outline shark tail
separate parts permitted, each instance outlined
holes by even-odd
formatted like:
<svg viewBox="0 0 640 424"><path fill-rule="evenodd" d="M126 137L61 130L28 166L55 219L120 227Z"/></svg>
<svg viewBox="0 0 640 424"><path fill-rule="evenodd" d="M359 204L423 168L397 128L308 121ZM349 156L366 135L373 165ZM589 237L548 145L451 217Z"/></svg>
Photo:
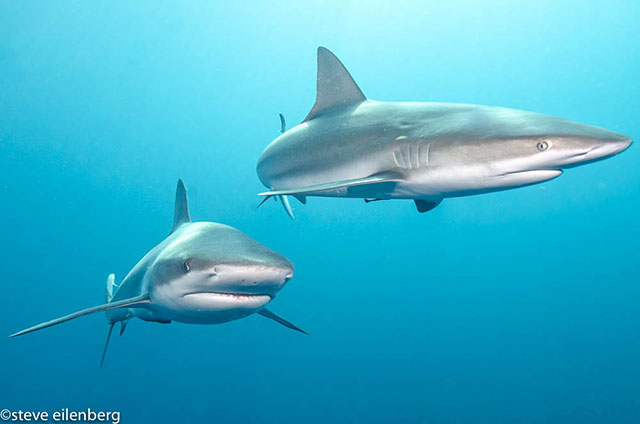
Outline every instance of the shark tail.
<svg viewBox="0 0 640 424"><path fill-rule="evenodd" d="M104 347L100 363L100 367L102 368L111 336L113 329L115 325L115 322L109 324L109 326L107 336Z"/></svg>
<svg viewBox="0 0 640 424"><path fill-rule="evenodd" d="M105 300L107 304L111 302L113 298L114 294L118 287L115 282L115 274L112 273L107 276L105 291ZM100 366L102 369L105 358L107 350L110 340L115 323L110 321L107 313L107 318L109 327L100 363Z"/></svg>
<svg viewBox="0 0 640 424"><path fill-rule="evenodd" d="M115 273L114 275L113 273L108 275L106 282L105 300L107 303L111 302L114 293L114 289L117 289L117 285L115 283Z"/></svg>

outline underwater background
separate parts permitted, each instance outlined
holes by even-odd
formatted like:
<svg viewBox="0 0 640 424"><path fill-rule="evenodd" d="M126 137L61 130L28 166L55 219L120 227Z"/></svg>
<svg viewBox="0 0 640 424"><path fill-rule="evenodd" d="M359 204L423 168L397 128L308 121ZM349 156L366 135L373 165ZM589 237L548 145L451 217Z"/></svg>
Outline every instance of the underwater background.
<svg viewBox="0 0 640 424"><path fill-rule="evenodd" d="M365 203L361 200L311 198L305 207L292 199L296 220L292 222L272 200L256 211L262 186L254 170L262 149L279 134L278 112L285 114L289 128L303 120L315 100L316 47L327 46L341 59L370 99L476 103L531 110L600 126L637 138L640 134L640 3L635 1L338 1L328 2L6 1L0 2L0 281L0 408L53 411L61 409L120 411L124 423L212 422L217 423L635 423L640 422L640 269L638 256L640 193L640 149L635 145L615 158L567 171L559 179L527 188L445 201L429 214L418 214L411 200ZM228 223L294 261L297 273L269 308L311 333L306 337L258 316L214 326L131 322L122 338L114 334L103 370L98 366L107 328L103 313L15 339L4 337L22 328L103 302L106 275L114 271L117 281L171 229L175 182L182 177L189 190L192 218Z"/></svg>

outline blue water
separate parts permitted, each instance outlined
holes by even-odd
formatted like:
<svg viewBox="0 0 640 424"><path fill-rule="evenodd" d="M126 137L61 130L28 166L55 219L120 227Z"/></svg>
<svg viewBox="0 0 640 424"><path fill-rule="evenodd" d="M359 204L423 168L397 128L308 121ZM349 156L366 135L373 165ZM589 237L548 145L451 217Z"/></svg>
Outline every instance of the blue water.
<svg viewBox="0 0 640 424"><path fill-rule="evenodd" d="M1 335L104 301L105 276L113 271L119 279L171 229L175 180L183 177L189 189L192 218L228 223L292 259L297 273L270 308L311 333L308 338L258 316L216 326L131 322L123 337L114 336L103 370L98 367L106 329L104 315L94 315L17 339L0 338L0 408L53 411L61 409L120 411L124 423L212 422L217 423L640 423L640 273L638 256L640 192L640 150L637 145L613 159L569 170L558 180L522 189L446 201L429 214L418 214L410 201L375 202L313 198L305 206L295 203L296 222L272 201L256 211L261 186L254 169L261 150L278 135L280 111L292 127L306 116L315 98L316 47L324 44L340 57L368 97L379 100L449 101L506 106L561 116L640 137L640 80L640 2L550 1L238 2L22 2L0 2L0 187Z"/></svg>

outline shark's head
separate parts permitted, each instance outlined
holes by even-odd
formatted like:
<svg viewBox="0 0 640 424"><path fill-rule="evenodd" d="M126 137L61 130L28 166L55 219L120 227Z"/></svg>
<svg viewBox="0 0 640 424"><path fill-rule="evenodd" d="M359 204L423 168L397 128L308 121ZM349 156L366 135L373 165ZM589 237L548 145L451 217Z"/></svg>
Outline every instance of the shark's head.
<svg viewBox="0 0 640 424"><path fill-rule="evenodd" d="M182 322L205 323L220 323L244 317L258 311L267 305L293 276L293 265L287 258L267 248L234 228L215 223L202 222L183 225L168 238L165 246L146 275L152 306L169 319Z"/></svg>
<svg viewBox="0 0 640 424"><path fill-rule="evenodd" d="M517 134L514 138L515 143L507 142L505 151L507 155L512 154L514 159L521 162L521 170L533 170L564 169L609 158L627 149L632 143L631 138L623 134L597 127L556 118L548 117L547 126L543 131L533 131L529 134Z"/></svg>
<svg viewBox="0 0 640 424"><path fill-rule="evenodd" d="M441 145L433 143L430 153L430 165L455 166L465 171L451 176L456 181L461 182L461 194L470 194L479 191L490 191L542 182L561 175L564 169L605 159L624 151L632 142L631 137L609 130L538 113L502 108L473 106L472 113L463 108L459 114L463 131L450 136L455 141ZM470 187L467 193L464 187Z"/></svg>

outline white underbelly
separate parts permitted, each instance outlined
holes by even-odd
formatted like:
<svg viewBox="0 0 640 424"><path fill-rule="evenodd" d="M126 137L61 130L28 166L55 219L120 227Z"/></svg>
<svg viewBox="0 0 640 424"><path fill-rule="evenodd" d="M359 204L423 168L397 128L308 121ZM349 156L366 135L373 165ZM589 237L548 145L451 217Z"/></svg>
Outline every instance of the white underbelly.
<svg viewBox="0 0 640 424"><path fill-rule="evenodd" d="M417 198L432 199L465 196L520 187L543 182L557 177L562 174L562 170L537 170L508 172L496 174L493 170L482 167L475 168L456 168L419 171L408 176L407 179L397 184L394 191L391 195L392 198Z"/></svg>

